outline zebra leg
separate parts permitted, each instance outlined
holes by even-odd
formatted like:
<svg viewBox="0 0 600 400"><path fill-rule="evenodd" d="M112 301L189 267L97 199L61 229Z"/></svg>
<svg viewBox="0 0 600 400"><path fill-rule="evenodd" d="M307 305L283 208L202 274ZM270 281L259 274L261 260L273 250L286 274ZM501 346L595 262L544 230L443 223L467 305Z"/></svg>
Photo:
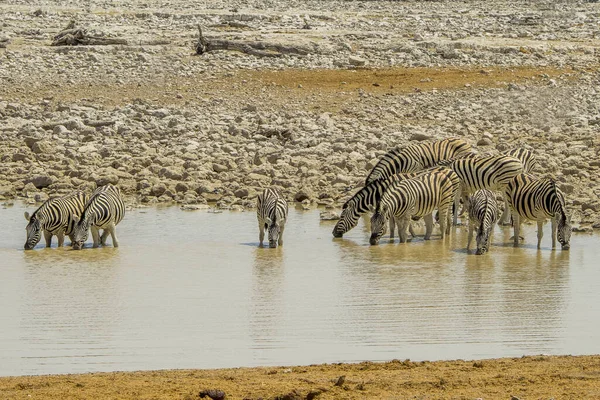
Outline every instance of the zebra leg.
<svg viewBox="0 0 600 400"><path fill-rule="evenodd" d="M557 226L557 222L556 218L551 218L551 226L552 244L552 249L555 249L556 245Z"/></svg>
<svg viewBox="0 0 600 400"><path fill-rule="evenodd" d="M506 195L503 195L504 199L504 205L505 205L503 213L499 221L499 225L510 225L510 207Z"/></svg>
<svg viewBox="0 0 600 400"><path fill-rule="evenodd" d="M45 231L43 232L46 244L46 247L50 248L51 246L51 242L53 234L47 231Z"/></svg>
<svg viewBox="0 0 600 400"><path fill-rule="evenodd" d="M119 244L116 233L116 229L115 225L111 223L108 227L108 229L107 229L111 236L112 244L115 248L119 247Z"/></svg>
<svg viewBox="0 0 600 400"><path fill-rule="evenodd" d="M438 211L439 215L439 221L441 234L441 238L444 239L449 232L447 229L448 210L447 206L446 208L441 207Z"/></svg>
<svg viewBox="0 0 600 400"><path fill-rule="evenodd" d="M261 247L263 246L264 234L264 223L261 223L259 220L259 247Z"/></svg>
<svg viewBox="0 0 600 400"><path fill-rule="evenodd" d="M416 235L413 228L412 222L409 222L408 227L409 232L411 236L411 240L416 237Z"/></svg>
<svg viewBox="0 0 600 400"><path fill-rule="evenodd" d="M431 235L433 230L433 214L429 214L423 217L423 218L425 222L426 230L424 240L430 240Z"/></svg>
<svg viewBox="0 0 600 400"><path fill-rule="evenodd" d="M58 248L59 248L63 247L64 243L64 239L65 235L64 236L64 231L62 231L57 233L58 244Z"/></svg>
<svg viewBox="0 0 600 400"><path fill-rule="evenodd" d="M100 244L103 246L107 245L106 244L106 240L110 232L106 229L104 229L102 234L100 238Z"/></svg>
<svg viewBox="0 0 600 400"><path fill-rule="evenodd" d="M401 217L396 220L396 224L398 225L398 230L399 242L402 243L406 243L407 239L407 231L408 229L412 229L411 224L410 217Z"/></svg>
<svg viewBox="0 0 600 400"><path fill-rule="evenodd" d="M394 240L394 232L396 228L396 225L394 216L391 216L389 219L389 229L390 233L389 236L390 242L393 242Z"/></svg>
<svg viewBox="0 0 600 400"><path fill-rule="evenodd" d="M475 229L475 225L473 222L469 221L468 228L468 235L467 248L466 246L467 252L470 248L470 245L472 241L474 229Z"/></svg>
<svg viewBox="0 0 600 400"><path fill-rule="evenodd" d="M278 244L279 246L283 245L283 235L285 227L285 225L283 225L280 227L280 231L278 240Z"/></svg>
<svg viewBox="0 0 600 400"><path fill-rule="evenodd" d="M95 226L91 226L90 229L92 235L93 243L93 248L95 248L99 247L100 240L99 237L99 229Z"/></svg>
<svg viewBox="0 0 600 400"><path fill-rule="evenodd" d="M514 228L513 226L514 231L513 242L515 247L518 247L519 243L520 227L520 217L517 212L513 213L513 222Z"/></svg>
<svg viewBox="0 0 600 400"><path fill-rule="evenodd" d="M538 230L537 235L538 241L537 248L540 249L541 247L541 243L543 235L543 229L544 221L542 220L538 220L537 222Z"/></svg>

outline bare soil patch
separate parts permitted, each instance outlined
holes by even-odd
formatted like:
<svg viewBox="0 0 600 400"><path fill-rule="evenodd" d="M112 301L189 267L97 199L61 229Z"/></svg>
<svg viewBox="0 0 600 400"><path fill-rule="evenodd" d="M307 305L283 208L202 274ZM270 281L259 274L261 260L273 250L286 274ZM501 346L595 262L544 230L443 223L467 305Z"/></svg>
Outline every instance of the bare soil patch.
<svg viewBox="0 0 600 400"><path fill-rule="evenodd" d="M543 356L475 361L450 361L428 362L394 361L385 363L333 364L292 367L272 367L211 370L189 370L99 373L92 374L13 377L0 378L0 391L3 399L20 399L35 398L48 400L85 399L197 399L200 391L214 389L225 392L227 399L304 399L308 398L325 399L477 399L509 399L513 396L522 399L595 399L600 397L600 356Z"/></svg>

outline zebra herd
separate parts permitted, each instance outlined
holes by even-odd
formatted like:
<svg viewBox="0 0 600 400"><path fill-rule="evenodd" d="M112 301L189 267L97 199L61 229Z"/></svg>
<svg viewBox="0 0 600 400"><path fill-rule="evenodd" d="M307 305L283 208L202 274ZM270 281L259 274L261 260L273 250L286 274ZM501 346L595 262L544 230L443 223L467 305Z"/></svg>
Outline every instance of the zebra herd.
<svg viewBox="0 0 600 400"><path fill-rule="evenodd" d="M550 218L552 222L552 247L555 248L557 238L563 250L569 250L571 230L570 219L567 213L564 196L552 178L537 178L532 172L537 165L536 157L531 151L519 148L498 155L486 156L475 155L467 142L456 137L432 142L423 142L394 149L385 154L369 173L363 187L344 203L340 217L333 230L333 236L339 238L355 227L363 214L372 212L370 244L376 245L389 228L391 240L397 230L400 243L408 241L408 234L415 236L411 222L423 218L426 227L425 240L430 240L435 222L433 216L437 210L442 240L451 233L451 225L456 225L461 200L468 216L468 250L476 231L477 254L484 254L488 249L494 224L512 215L514 230L514 245L519 246L521 219L538 221L538 249L541 245L543 223ZM52 236L57 235L59 247L64 245L64 236L69 236L73 249L81 249L91 230L94 247L104 246L110 234L114 248L119 246L115 229L124 216L125 208L119 189L111 184L97 188L90 196L80 191L64 196L47 200L31 215L25 211L27 239L24 246L26 250L33 249L44 234L47 248L51 246ZM283 244L283 235L288 214L288 204L277 188L267 188L257 197L257 213L260 247L267 229L269 248ZM502 218L494 190L500 192L504 198L505 206Z"/></svg>
<svg viewBox="0 0 600 400"><path fill-rule="evenodd" d="M98 188L90 195L80 191L68 195L47 200L32 214L25 212L25 217L28 222L26 228L27 238L24 246L25 250L33 249L40 240L43 232L47 248L51 246L52 237L56 235L58 239L58 246L63 247L65 235L70 238L73 249L80 250L88 237L89 230L92 234L94 248L106 244L106 239L110 233L113 246L118 248L119 244L114 227L124 218L125 207L120 191L116 186L110 184ZM102 235L98 232L103 229Z"/></svg>
<svg viewBox="0 0 600 400"><path fill-rule="evenodd" d="M394 226L397 225L400 242L407 242L408 232L415 236L410 225L411 220L423 218L426 225L425 240L430 239L433 227L433 212L438 211L442 240L450 231L449 217L453 214L452 223L456 226L460 200L468 211L469 227L467 249L469 249L474 231L476 231L477 254L484 254L489 248L490 237L494 224L500 220L500 208L493 191L498 191L503 195L505 203L503 220L512 215L514 230L514 245L518 247L521 219L538 221L538 249L541 244L543 223L550 218L552 222L552 247L559 241L563 250L569 250L571 230L570 219L567 213L564 196L552 178L537 178L531 171L538 165L535 155L529 150L518 148L498 155L480 156L474 154L470 145L461 139L451 138L433 142L424 142L394 149L385 154L368 175L364 186L343 204L341 215L332 232L334 237L340 237L356 226L361 215L372 211L370 244L377 244L387 228L389 221L390 239L394 239Z"/></svg>

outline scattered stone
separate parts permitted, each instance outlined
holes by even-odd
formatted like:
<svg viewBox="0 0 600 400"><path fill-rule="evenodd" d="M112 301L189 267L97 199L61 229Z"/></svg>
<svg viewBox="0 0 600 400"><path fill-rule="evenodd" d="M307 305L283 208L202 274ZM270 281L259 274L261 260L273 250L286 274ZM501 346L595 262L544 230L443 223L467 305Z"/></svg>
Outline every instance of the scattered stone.
<svg viewBox="0 0 600 400"><path fill-rule="evenodd" d="M325 221L339 220L340 216L336 213L331 211L324 211L320 212L320 220Z"/></svg>

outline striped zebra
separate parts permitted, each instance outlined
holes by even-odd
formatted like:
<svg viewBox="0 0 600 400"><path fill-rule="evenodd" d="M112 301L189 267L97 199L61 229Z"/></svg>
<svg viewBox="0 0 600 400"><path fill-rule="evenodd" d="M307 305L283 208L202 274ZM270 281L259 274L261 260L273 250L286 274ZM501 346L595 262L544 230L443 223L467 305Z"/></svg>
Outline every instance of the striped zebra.
<svg viewBox="0 0 600 400"><path fill-rule="evenodd" d="M352 229L357 225L361 215L368 212L372 212L375 208L381 197L391 183L416 176L415 172L410 174L403 174L393 175L385 179L376 179L361 189L343 204L341 215L332 232L333 236L340 239L344 234ZM390 238L393 238L395 226L394 220L390 218ZM411 226L411 234L413 234Z"/></svg>
<svg viewBox="0 0 600 400"><path fill-rule="evenodd" d="M472 194L477 190L484 189L503 192L506 186L514 177L523 172L523 165L521 161L514 157L503 155L492 156L461 158L454 160L450 165L453 170L461 180L461 195L467 210L469 207L468 200L468 196ZM455 214L454 218L456 223L457 214Z"/></svg>
<svg viewBox="0 0 600 400"><path fill-rule="evenodd" d="M264 237L264 232L266 228L268 232L269 248L275 248L279 245L283 245L283 235L288 213L288 205L279 190L275 188L267 188L257 197L257 216L259 228L259 237L260 245L262 248Z"/></svg>
<svg viewBox="0 0 600 400"><path fill-rule="evenodd" d="M424 142L393 149L383 156L367 176L365 185L377 179L383 179L399 173L405 173L414 172L436 166L440 161L458 157L471 153L471 145L461 139L455 138L450 138L433 142Z"/></svg>
<svg viewBox="0 0 600 400"><path fill-rule="evenodd" d="M492 233L495 224L499 217L499 212L498 205L494 193L486 189L482 189L475 192L471 197L469 201L469 224L467 250L469 250L473 236L473 232L477 231L476 241L477 247L476 254L480 255L484 254L488 251Z"/></svg>
<svg viewBox="0 0 600 400"><path fill-rule="evenodd" d="M75 222L73 248L77 250L81 249L88 236L88 229L92 234L94 248L98 247L100 244L105 245L108 234L111 235L113 247L118 247L119 243L115 231L116 225L122 221L125 211L125 207L118 187L110 184L97 188L92 194L81 214L74 216ZM100 238L99 229L104 229Z"/></svg>
<svg viewBox="0 0 600 400"><path fill-rule="evenodd" d="M523 173L532 173L534 169L538 168L539 163L538 159L532 151L526 149L520 148L509 150L502 153L504 155L512 156L522 161L523 167ZM505 196L504 202L505 206L504 211L500 220L500 224L506 225L510 225L510 210L508 202Z"/></svg>
<svg viewBox="0 0 600 400"><path fill-rule="evenodd" d="M556 248L556 238L561 244L562 250L569 250L571 231L570 216L567 215L564 196L553 179L549 178L538 179L529 174L520 174L511 181L506 187L505 194L512 211L514 227L514 245L518 246L521 219L525 219L537 221L538 229L537 235L538 241L537 247L540 248L543 235L543 225L547 219L551 218L552 230L552 248Z"/></svg>
<svg viewBox="0 0 600 400"><path fill-rule="evenodd" d="M446 173L439 171L427 172L414 178L395 182L386 190L376 208L371 220L371 230L370 245L376 245L385 232L387 219L394 218L399 228L399 238L401 243L406 242L407 236L406 231L412 217L423 217L426 224L425 240L429 240L433 230L433 211L437 208L439 215L441 237L445 238L445 229L447 214L453 201L453 190L451 181Z"/></svg>
<svg viewBox="0 0 600 400"><path fill-rule="evenodd" d="M47 248L51 246L52 235L56 235L58 239L58 247L62 247L64 243L64 239L65 235L69 237L73 243L73 231L75 223L73 216L80 214L83 210L88 197L84 192L79 191L74 193L60 197L53 198L46 201L31 215L27 212L24 213L25 219L29 222L26 228L27 238L24 247L25 250L33 249L40 240L43 231Z"/></svg>

